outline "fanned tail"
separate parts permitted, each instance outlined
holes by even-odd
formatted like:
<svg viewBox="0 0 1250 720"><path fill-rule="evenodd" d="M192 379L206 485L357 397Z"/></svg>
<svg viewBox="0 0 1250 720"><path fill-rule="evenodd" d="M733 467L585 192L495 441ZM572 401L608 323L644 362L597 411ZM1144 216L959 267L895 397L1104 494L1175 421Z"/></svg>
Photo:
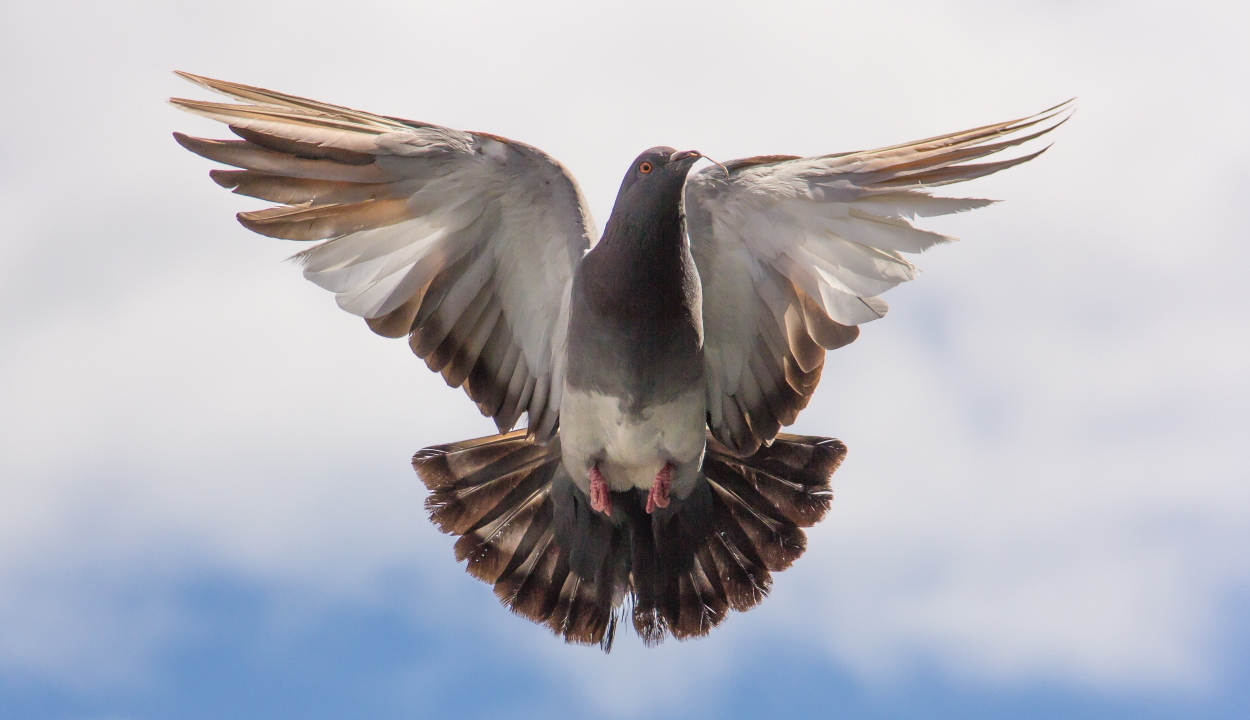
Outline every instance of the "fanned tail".
<svg viewBox="0 0 1250 720"><path fill-rule="evenodd" d="M569 642L599 645L608 652L613 642L620 598L613 595L613 587L625 585L617 573L571 572L571 562L581 559L556 540L555 517L559 503L553 502L553 485L559 495L565 483L573 489L562 469L559 441L539 445L527 439L525 430L427 448L414 455L413 466L432 493L425 503L433 523L444 532L460 536L454 547L457 560L466 561L469 574L493 585L496 596L512 611L546 626ZM602 524L609 526L609 547L627 545L612 537L610 524L605 519Z"/></svg>
<svg viewBox="0 0 1250 720"><path fill-rule="evenodd" d="M655 563L636 562L632 569L633 620L636 631L649 644L661 641L667 632L680 640L704 635L723 621L728 610L745 611L760 603L772 588L772 574L788 568L807 548L803 529L820 521L831 506L830 478L845 456L847 447L836 439L779 433L774 442L748 457L737 457L708 434L703 470L706 483L700 483L691 496L650 518Z"/></svg>
<svg viewBox="0 0 1250 720"><path fill-rule="evenodd" d="M628 597L633 627L646 644L656 644L669 635L681 639L702 636L721 623L730 609L744 611L761 602L772 586L772 574L785 569L803 553L807 541L801 528L816 524L830 508L829 478L845 456L846 446L834 439L783 434L748 458L736 457L709 435L701 482L690 496L652 514L645 513L645 494L636 490L613 494L613 517L596 512L562 467L559 440L540 446L517 432L422 449L413 459L415 469L432 493L426 505L437 528L460 537L454 546L457 560L466 560L469 574L493 585L498 599L514 612L548 627L567 642L597 645L609 652Z"/></svg>

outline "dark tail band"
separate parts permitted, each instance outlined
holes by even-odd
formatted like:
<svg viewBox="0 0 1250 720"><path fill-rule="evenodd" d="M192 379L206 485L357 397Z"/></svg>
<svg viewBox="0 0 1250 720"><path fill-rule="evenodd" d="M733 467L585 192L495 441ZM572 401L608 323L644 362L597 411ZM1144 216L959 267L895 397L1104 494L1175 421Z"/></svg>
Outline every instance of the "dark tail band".
<svg viewBox="0 0 1250 720"><path fill-rule="evenodd" d="M613 494L613 517L591 511L589 500L563 471L558 439L543 446L527 441L524 430L424 449L413 458L414 467L432 493L425 504L436 527L458 537L454 551L472 575L494 586L495 593L510 610L546 626L569 642L599 645L608 652L618 623L628 612L636 631L648 645L658 643L668 635L681 639L705 635L732 610L744 611L759 603L770 591L773 572L784 570L804 552L807 540L801 528L816 524L830 508L829 478L845 456L846 446L834 439L783 434L748 458L737 458L709 436L701 482L691 496L651 515L645 512L645 497L639 490Z"/></svg>

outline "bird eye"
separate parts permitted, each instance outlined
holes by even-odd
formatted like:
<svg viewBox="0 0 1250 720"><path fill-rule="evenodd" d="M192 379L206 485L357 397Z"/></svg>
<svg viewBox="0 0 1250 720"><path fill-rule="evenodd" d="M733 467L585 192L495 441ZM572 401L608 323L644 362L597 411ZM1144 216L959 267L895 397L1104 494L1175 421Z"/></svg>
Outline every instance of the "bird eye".
<svg viewBox="0 0 1250 720"><path fill-rule="evenodd" d="M653 166L650 162L644 161L638 167L639 171L643 174L648 174L653 171Z"/></svg>

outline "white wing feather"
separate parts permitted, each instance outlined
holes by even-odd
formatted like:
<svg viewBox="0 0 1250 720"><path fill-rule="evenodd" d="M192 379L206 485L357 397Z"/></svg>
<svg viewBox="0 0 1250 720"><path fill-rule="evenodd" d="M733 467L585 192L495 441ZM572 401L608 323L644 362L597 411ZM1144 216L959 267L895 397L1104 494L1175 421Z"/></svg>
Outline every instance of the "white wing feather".
<svg viewBox="0 0 1250 720"><path fill-rule="evenodd" d="M781 425L790 424L815 389L824 352L854 340L858 325L884 316L889 307L877 296L917 275L917 268L903 257L955 239L914 227L909 220L982 208L993 200L932 197L927 188L979 177L1034 158L1038 153L1000 162L973 164L966 163L1041 136L1067 119L1063 117L1026 136L1021 131L1057 118L1067 104L1030 117L878 150L807 158L768 156L705 168L688 179L684 200L692 251L702 279L710 429L732 451L745 454L772 440Z"/></svg>
<svg viewBox="0 0 1250 720"><path fill-rule="evenodd" d="M526 411L533 435L548 439L557 428L570 284L574 265L596 236L581 191L563 167L537 149L502 138L390 118L256 88L179 73L192 82L241 101L243 105L172 99L176 107L229 124L244 141L205 141L178 135L179 142L194 152L244 170L214 173L214 179L238 192L285 203L288 207L240 214L240 221L253 230L276 237L323 241L298 254L306 279L334 293L341 309L369 320L374 330L389 336L411 335L412 348L453 385L464 385L474 401L506 431Z"/></svg>

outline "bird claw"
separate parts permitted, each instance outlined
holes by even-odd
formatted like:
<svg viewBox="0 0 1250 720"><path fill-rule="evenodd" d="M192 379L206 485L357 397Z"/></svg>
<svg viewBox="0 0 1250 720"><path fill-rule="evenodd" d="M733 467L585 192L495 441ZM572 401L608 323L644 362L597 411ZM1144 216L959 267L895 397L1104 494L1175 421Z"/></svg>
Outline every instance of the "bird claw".
<svg viewBox="0 0 1250 720"><path fill-rule="evenodd" d="M589 475L590 479L590 499L592 509L610 516L612 511L612 501L610 491L596 463L591 467Z"/></svg>
<svg viewBox="0 0 1250 720"><path fill-rule="evenodd" d="M648 495L646 507L646 513L651 514L658 508L665 508L670 504L669 493L671 488L673 467L671 463L665 463L664 467L658 473Z"/></svg>

